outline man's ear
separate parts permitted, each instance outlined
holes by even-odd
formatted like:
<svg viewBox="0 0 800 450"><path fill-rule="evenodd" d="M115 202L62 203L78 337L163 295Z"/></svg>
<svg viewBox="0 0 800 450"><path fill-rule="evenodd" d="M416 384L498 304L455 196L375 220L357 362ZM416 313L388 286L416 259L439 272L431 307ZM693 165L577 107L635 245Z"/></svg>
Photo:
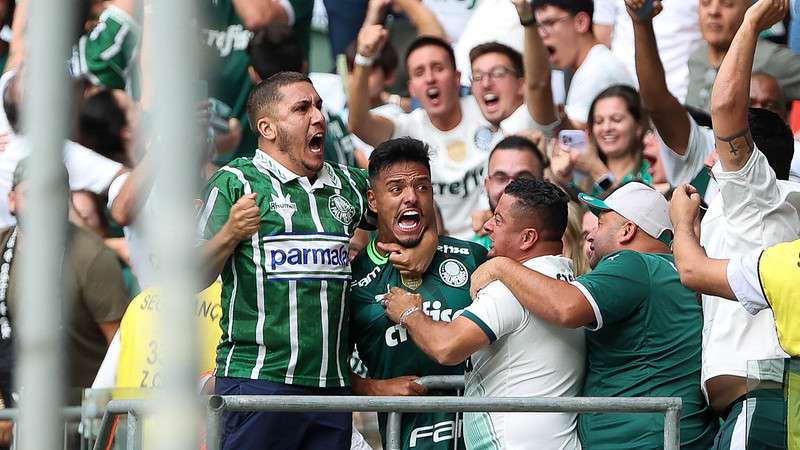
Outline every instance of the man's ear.
<svg viewBox="0 0 800 450"><path fill-rule="evenodd" d="M257 120L256 124L256 128L259 135L268 141L273 141L277 139L277 130L276 126L273 121L269 119L270 118L265 115Z"/></svg>
<svg viewBox="0 0 800 450"><path fill-rule="evenodd" d="M369 188L367 191L367 195L368 207L370 211L377 214L377 200L373 189Z"/></svg>
<svg viewBox="0 0 800 450"><path fill-rule="evenodd" d="M396 71L393 71L389 74L384 74L385 78L384 79L384 88L388 88L392 86L396 83L397 80Z"/></svg>
<svg viewBox="0 0 800 450"><path fill-rule="evenodd" d="M538 231L534 228L527 228L522 231L520 247L520 250L524 252L530 250L535 244L539 239Z"/></svg>
<svg viewBox="0 0 800 450"><path fill-rule="evenodd" d="M8 209L10 213L12 216L16 216L16 198L15 193L12 189L8 194Z"/></svg>
<svg viewBox="0 0 800 450"><path fill-rule="evenodd" d="M413 88L413 86L410 79L407 82L407 89L408 91L410 96L415 98L419 98L416 91Z"/></svg>
<svg viewBox="0 0 800 450"><path fill-rule="evenodd" d="M639 230L637 226L633 222L627 221L619 228L618 233L618 243L621 245L625 245L631 243L634 239Z"/></svg>
<svg viewBox="0 0 800 450"><path fill-rule="evenodd" d="M248 67L248 73L251 80L254 85L260 84L259 83L263 80L252 65Z"/></svg>
<svg viewBox="0 0 800 450"><path fill-rule="evenodd" d="M580 33L588 33L591 27L592 19L586 12L578 12L574 17L574 22L576 31Z"/></svg>

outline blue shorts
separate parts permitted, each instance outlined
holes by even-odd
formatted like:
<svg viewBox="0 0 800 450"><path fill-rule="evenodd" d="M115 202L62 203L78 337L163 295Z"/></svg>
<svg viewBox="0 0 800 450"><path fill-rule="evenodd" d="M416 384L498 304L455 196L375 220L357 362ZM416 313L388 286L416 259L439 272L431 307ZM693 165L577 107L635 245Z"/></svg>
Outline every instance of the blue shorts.
<svg viewBox="0 0 800 450"><path fill-rule="evenodd" d="M352 423L352 412L300 412L296 413L278 412L228 412L223 416L223 449L259 450L264 449L276 450L313 449L349 450L351 445ZM218 377L215 382L215 393L221 395L350 395L350 388L318 388L289 385L261 380Z"/></svg>

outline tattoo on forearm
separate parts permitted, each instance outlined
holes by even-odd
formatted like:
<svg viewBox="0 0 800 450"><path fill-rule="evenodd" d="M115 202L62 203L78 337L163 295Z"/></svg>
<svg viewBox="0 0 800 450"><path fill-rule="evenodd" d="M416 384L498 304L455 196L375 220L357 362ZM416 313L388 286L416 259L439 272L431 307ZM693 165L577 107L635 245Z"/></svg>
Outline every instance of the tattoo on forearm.
<svg viewBox="0 0 800 450"><path fill-rule="evenodd" d="M754 148L753 140L749 128L747 128L741 132L729 137L715 136L718 140L726 143L729 145L731 154L735 157L738 157L739 152L743 152L745 154L749 154Z"/></svg>

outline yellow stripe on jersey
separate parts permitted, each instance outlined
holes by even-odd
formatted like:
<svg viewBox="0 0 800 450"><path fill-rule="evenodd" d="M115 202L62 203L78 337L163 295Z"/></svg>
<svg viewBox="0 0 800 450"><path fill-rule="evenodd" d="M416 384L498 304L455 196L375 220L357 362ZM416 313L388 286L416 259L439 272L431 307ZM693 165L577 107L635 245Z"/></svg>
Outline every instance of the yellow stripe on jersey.
<svg viewBox="0 0 800 450"><path fill-rule="evenodd" d="M787 407L786 415L787 437L787 450L800 450L800 360L794 359L792 360L787 360L786 364L787 372L785 376L785 395Z"/></svg>
<svg viewBox="0 0 800 450"><path fill-rule="evenodd" d="M800 240L778 244L764 250L759 261L759 277L765 297L774 314L779 342L782 348L792 357L800 356L800 311L800 290L798 286L800 278Z"/></svg>
<svg viewBox="0 0 800 450"><path fill-rule="evenodd" d="M151 288L142 292L131 301L121 322L119 330L121 347L116 379L116 388L153 388L159 385L159 344L156 338L156 322L160 299L157 289ZM220 304L221 284L216 282L197 295L196 317L198 321L200 369L199 373L211 370L215 367L216 348L221 335L219 322L222 312Z"/></svg>

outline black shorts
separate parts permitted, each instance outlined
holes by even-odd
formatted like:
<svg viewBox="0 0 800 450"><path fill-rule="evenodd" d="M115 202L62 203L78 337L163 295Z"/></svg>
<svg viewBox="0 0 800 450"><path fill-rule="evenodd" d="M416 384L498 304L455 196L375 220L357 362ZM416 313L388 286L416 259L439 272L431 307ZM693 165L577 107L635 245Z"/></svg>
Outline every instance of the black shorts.
<svg viewBox="0 0 800 450"><path fill-rule="evenodd" d="M352 429L352 412L227 412L223 418L223 449L252 450L270 449L281 450L319 449L350 450ZM350 395L350 388L315 388L289 385L261 380L221 377L216 379L215 393L221 395Z"/></svg>

